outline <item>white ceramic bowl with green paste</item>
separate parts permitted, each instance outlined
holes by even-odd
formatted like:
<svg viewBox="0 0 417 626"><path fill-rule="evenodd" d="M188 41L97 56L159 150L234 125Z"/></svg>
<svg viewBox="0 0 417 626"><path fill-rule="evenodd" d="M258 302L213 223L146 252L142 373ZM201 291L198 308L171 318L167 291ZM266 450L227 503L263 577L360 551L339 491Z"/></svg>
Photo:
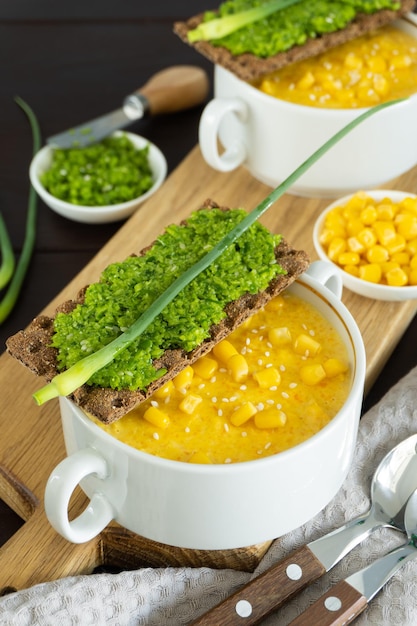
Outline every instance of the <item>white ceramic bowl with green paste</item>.
<svg viewBox="0 0 417 626"><path fill-rule="evenodd" d="M119 202L103 205L90 205L74 204L68 201L56 197L49 192L41 181L43 174L51 167L53 156L53 147L45 146L34 156L29 169L30 180L35 190L48 207L60 215L68 219L79 222L95 224L121 221L131 216L140 205L157 191L167 176L167 161L159 148L145 138L133 133L118 131L112 135L116 137L123 135L127 137L137 150L142 150L149 145L147 158L152 174L152 186L143 193L127 201Z"/></svg>

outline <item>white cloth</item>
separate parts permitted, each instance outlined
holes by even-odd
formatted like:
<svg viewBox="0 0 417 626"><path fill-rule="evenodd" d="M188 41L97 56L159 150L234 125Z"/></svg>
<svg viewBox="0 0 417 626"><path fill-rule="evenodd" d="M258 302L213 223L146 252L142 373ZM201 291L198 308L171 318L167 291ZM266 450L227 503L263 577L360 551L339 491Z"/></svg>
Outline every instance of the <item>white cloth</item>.
<svg viewBox="0 0 417 626"><path fill-rule="evenodd" d="M0 626L69 625L118 625L182 626L189 623L297 547L369 510L370 480L379 461L393 446L417 431L417 367L392 388L361 420L355 457L351 470L342 488L330 504L310 522L274 542L253 574L229 570L216 570L208 568L145 568L131 572L70 577L50 583L45 583L0 598ZM354 572L379 556L404 542L405 536L395 530L381 529L372 535L355 549L327 574L263 622L268 626L284 626L336 582ZM417 559L406 564L386 585L355 623L359 626L415 626L417 622Z"/></svg>

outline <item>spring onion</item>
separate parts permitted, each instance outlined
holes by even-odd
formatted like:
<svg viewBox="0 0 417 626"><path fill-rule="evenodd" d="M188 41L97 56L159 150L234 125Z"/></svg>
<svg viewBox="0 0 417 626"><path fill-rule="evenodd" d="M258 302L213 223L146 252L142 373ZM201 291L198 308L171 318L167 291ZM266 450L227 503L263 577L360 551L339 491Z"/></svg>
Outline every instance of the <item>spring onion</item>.
<svg viewBox="0 0 417 626"><path fill-rule="evenodd" d="M279 10L300 2L300 0L275 0L260 6L250 9L218 18L202 23L194 29L188 32L187 36L190 43L202 40L208 41L224 37L241 28L266 17Z"/></svg>
<svg viewBox="0 0 417 626"><path fill-rule="evenodd" d="M4 322L11 312L16 302L21 291L22 285L28 269L34 247L36 232L37 206L37 194L31 185L29 192L28 208L27 211L25 236L22 250L17 265L16 270L11 280L6 293L0 303L0 323ZM15 101L22 109L28 118L31 126L33 141L33 155L41 148L41 138L39 126L35 115L27 103L20 98L16 96Z"/></svg>
<svg viewBox="0 0 417 626"><path fill-rule="evenodd" d="M13 274L15 266L15 259L13 250L5 222L1 214L0 215L0 245L2 262L0 268L0 289L3 289L9 282Z"/></svg>
<svg viewBox="0 0 417 626"><path fill-rule="evenodd" d="M34 398L39 406L51 399L61 395L66 396L72 393L78 388L87 382L94 373L112 361L115 356L143 333L156 317L176 296L181 290L203 271L251 226L258 219L318 160L341 139L362 122L379 111L404 100L404 99L381 104L366 111L340 130L317 150L276 188L250 213L221 239L208 253L187 270L172 283L125 332L104 347L82 359L66 370L56 375L50 382L34 393Z"/></svg>

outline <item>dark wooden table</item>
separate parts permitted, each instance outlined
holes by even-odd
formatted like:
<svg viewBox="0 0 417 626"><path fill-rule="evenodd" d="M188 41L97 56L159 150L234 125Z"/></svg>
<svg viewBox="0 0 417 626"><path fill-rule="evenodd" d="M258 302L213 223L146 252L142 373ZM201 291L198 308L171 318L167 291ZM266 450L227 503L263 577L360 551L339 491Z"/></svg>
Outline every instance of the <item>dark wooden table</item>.
<svg viewBox="0 0 417 626"><path fill-rule="evenodd" d="M205 0L184 1L154 0L148 4L136 0L89 2L78 0L59 2L52 0L16 0L0 4L0 57L2 61L0 85L0 210L8 227L15 251L19 254L23 240L29 187L28 170L32 154L31 131L25 116L14 101L14 96L20 96L32 107L39 120L43 138L120 107L123 97L146 82L157 71L173 64L194 64L204 68L212 76L212 65L181 42L172 32L172 22L211 7ZM0 327L0 351L4 350L6 338L26 326L85 265L118 230L120 223L105 225L83 225L58 216L39 201L36 248L21 295L12 314ZM189 111L137 122L130 128L159 146L166 156L170 172L176 167L198 141L198 125L202 106ZM365 401L364 410L373 405L400 378L417 364L417 318L410 326ZM14 532L21 520L0 501L0 545Z"/></svg>

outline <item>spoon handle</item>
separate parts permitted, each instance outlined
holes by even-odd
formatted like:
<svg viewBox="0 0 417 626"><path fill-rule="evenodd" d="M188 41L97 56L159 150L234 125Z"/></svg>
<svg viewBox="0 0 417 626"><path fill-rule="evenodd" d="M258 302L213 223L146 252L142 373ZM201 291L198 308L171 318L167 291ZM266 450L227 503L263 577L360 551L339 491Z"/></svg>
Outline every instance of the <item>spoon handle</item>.
<svg viewBox="0 0 417 626"><path fill-rule="evenodd" d="M326 571L323 565L314 555L307 546L303 546L253 580L227 599L193 622L193 626L227 626L240 625L250 626L257 624L269 614L278 608L290 598L323 575Z"/></svg>
<svg viewBox="0 0 417 626"><path fill-rule="evenodd" d="M151 77L148 82L135 92L134 94L146 99L147 109L151 115L171 113L190 108L204 102L207 97L209 89L209 82L208 77L205 71L199 67L186 65L173 66L158 72Z"/></svg>
<svg viewBox="0 0 417 626"><path fill-rule="evenodd" d="M345 581L343 579L334 586L294 620L288 626L310 626L313 624L320 624L320 626L344 626L352 622L367 607L367 599L360 592Z"/></svg>

